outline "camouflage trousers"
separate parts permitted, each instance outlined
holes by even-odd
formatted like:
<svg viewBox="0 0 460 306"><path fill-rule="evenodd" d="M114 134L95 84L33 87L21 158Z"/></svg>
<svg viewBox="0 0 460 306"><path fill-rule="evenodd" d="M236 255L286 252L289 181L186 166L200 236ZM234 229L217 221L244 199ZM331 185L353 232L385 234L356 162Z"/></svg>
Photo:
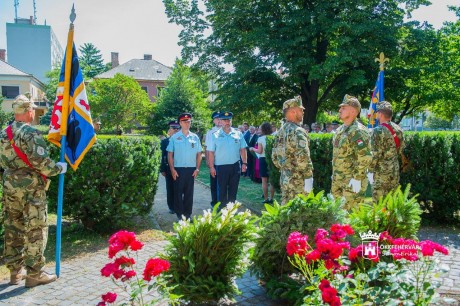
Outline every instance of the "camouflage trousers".
<svg viewBox="0 0 460 306"><path fill-rule="evenodd" d="M12 271L16 271L24 266L27 270L28 274L39 273L45 264L45 258L43 254L46 247L48 234L47 217L47 206L45 189L45 185L40 177L35 175L26 177L19 175L10 174L4 178L3 199L4 207L3 211L4 215L5 236L4 253L7 268Z"/></svg>
<svg viewBox="0 0 460 306"><path fill-rule="evenodd" d="M283 171L281 171L280 178L280 185L282 196L282 204L285 204L294 198L299 194L307 194L304 190L304 179L301 173L294 173Z"/></svg>
<svg viewBox="0 0 460 306"><path fill-rule="evenodd" d="M351 177L343 178L344 177L333 176L331 189L331 193L336 199L344 197L345 199L344 209L350 211L354 208L359 206L359 204L363 203L365 198L365 194L368 184L367 179L361 181L361 188L360 192L356 193L353 192L352 188L348 186L350 181Z"/></svg>
<svg viewBox="0 0 460 306"><path fill-rule="evenodd" d="M389 192L394 190L398 187L400 178L399 170L388 173L384 173L378 172L374 173L374 183L372 186L372 197L374 202L378 202L381 197L385 197Z"/></svg>

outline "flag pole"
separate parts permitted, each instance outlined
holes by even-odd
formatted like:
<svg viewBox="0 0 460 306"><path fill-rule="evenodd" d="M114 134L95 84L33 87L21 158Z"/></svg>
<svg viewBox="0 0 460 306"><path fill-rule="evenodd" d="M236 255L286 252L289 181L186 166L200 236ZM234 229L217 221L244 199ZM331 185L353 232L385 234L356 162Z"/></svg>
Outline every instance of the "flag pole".
<svg viewBox="0 0 460 306"><path fill-rule="evenodd" d="M62 107L62 117L60 130L61 140L60 162L65 162L66 135L67 131L67 122L70 91L70 80L72 64L72 57L73 41L74 27L73 23L76 16L73 4L70 17L71 23L69 27L68 37L65 56L65 66L64 89ZM59 174L58 191L57 216L56 233L56 274L58 278L60 275L60 267L61 245L62 212L63 208L64 178L64 174Z"/></svg>

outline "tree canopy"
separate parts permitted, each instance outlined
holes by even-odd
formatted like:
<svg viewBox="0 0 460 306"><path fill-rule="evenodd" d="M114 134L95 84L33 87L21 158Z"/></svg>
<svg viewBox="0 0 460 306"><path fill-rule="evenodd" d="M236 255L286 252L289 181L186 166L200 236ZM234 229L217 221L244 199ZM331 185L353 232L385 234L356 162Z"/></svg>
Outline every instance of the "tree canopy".
<svg viewBox="0 0 460 306"><path fill-rule="evenodd" d="M85 80L91 79L95 76L107 70L106 66L103 62L102 55L99 49L98 49L91 43L84 43L79 49L80 54L79 59L79 63Z"/></svg>
<svg viewBox="0 0 460 306"><path fill-rule="evenodd" d="M87 92L91 107L92 118L100 118L105 129L109 129L113 128L117 130L124 129L124 130L132 128L138 125L145 125L147 120L151 113L153 107L147 94L135 80L131 77L120 74L116 74L113 79L97 79L88 86Z"/></svg>
<svg viewBox="0 0 460 306"><path fill-rule="evenodd" d="M306 109L304 121L309 124L315 121L318 110L329 101L336 106L345 93L368 98L377 74L374 58L382 51L391 58L397 54L401 28L404 24L404 17L418 6L429 4L428 0L338 0L320 1L274 0L270 1L250 0L209 0L202 2L198 0L163 0L169 20L183 26L180 38L183 59L212 74L222 84L219 91L220 104L228 105L248 114L274 107L279 109L283 100L294 95L300 95Z"/></svg>
<svg viewBox="0 0 460 306"><path fill-rule="evenodd" d="M200 134L204 134L211 124L210 113L206 99L207 97L207 83L202 80L200 76L193 73L191 69L178 60L176 60L173 70L166 82L166 85L156 103L153 115L149 120L149 131L154 134L161 135L163 131L168 130L168 121L176 120L181 113L188 112L193 115L191 130Z"/></svg>

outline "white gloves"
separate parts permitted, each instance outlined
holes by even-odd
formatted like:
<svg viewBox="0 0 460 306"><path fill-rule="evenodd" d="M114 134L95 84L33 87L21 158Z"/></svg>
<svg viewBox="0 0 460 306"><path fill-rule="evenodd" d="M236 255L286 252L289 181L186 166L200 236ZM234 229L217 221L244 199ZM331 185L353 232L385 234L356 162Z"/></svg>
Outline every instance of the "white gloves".
<svg viewBox="0 0 460 306"><path fill-rule="evenodd" d="M359 180L351 179L348 186L350 187L350 186L352 187L352 191L355 193L359 193L361 189L361 181Z"/></svg>
<svg viewBox="0 0 460 306"><path fill-rule="evenodd" d="M61 166L62 168L61 172L59 173L62 174L66 173L67 169L67 163L65 162L57 162L56 164Z"/></svg>
<svg viewBox="0 0 460 306"><path fill-rule="evenodd" d="M313 177L312 177L308 179L305 179L304 182L304 190L308 193L310 193L312 191L313 187Z"/></svg>
<svg viewBox="0 0 460 306"><path fill-rule="evenodd" d="M373 185L374 181L374 173L372 173L368 172L367 175L368 180L371 185Z"/></svg>

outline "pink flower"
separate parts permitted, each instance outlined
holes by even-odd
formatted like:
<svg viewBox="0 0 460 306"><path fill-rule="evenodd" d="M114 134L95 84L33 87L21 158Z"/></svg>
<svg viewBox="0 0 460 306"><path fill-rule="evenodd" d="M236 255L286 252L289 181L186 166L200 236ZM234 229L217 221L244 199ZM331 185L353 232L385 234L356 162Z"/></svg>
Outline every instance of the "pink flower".
<svg viewBox="0 0 460 306"><path fill-rule="evenodd" d="M352 263L358 261L359 256L360 257L362 257L363 251L363 245L361 244L355 248L351 248L349 252L348 257Z"/></svg>
<svg viewBox="0 0 460 306"><path fill-rule="evenodd" d="M413 240L401 238L396 238L398 239L393 239L392 244L393 245L391 249L390 248L390 252L395 260L404 259L411 261L415 261L418 260L418 253L417 249L418 247L417 243Z"/></svg>
<svg viewBox="0 0 460 306"><path fill-rule="evenodd" d="M385 231L380 234L380 236L379 241L383 242L386 241L390 244L394 243L393 242L393 237L389 235L388 231Z"/></svg>
<svg viewBox="0 0 460 306"><path fill-rule="evenodd" d="M110 277L118 268L118 266L114 263L107 263L101 270L101 275L106 277Z"/></svg>
<svg viewBox="0 0 460 306"><path fill-rule="evenodd" d="M420 242L419 245L421 249L423 256L433 256L434 252L435 251L439 252L445 255L448 255L448 251L447 248L446 248L441 245L436 243L429 240L425 240Z"/></svg>
<svg viewBox="0 0 460 306"><path fill-rule="evenodd" d="M313 261L316 261L320 259L321 257L321 252L320 252L317 250L313 250L313 251L306 255L305 257L307 261L308 265L309 264Z"/></svg>
<svg viewBox="0 0 460 306"><path fill-rule="evenodd" d="M329 233L324 229L320 229L322 228L318 229L315 235L314 239L316 243L321 240L325 238L326 237L328 237Z"/></svg>
<svg viewBox="0 0 460 306"><path fill-rule="evenodd" d="M332 233L331 235L331 239L335 241L343 241L343 240L347 235L351 235L355 233L354 232L353 228L349 225L347 224L343 225L337 224L333 224L330 229Z"/></svg>
<svg viewBox="0 0 460 306"><path fill-rule="evenodd" d="M308 236L306 235L302 235L301 233L297 232L293 232L288 236L288 241L286 246L286 250L289 256L291 256L294 254L298 254L299 256L303 256L308 249L310 249L308 245Z"/></svg>
<svg viewBox="0 0 460 306"><path fill-rule="evenodd" d="M168 270L170 267L170 263L166 260L165 260L158 258L152 258L154 259L149 259L146 264L146 266L143 273L143 279L147 281L150 281L152 277L156 277L157 276L163 272Z"/></svg>
<svg viewBox="0 0 460 306"><path fill-rule="evenodd" d="M104 295L102 295L102 298L104 302L111 303L115 302L116 298L117 298L117 294L113 292L108 292Z"/></svg>

